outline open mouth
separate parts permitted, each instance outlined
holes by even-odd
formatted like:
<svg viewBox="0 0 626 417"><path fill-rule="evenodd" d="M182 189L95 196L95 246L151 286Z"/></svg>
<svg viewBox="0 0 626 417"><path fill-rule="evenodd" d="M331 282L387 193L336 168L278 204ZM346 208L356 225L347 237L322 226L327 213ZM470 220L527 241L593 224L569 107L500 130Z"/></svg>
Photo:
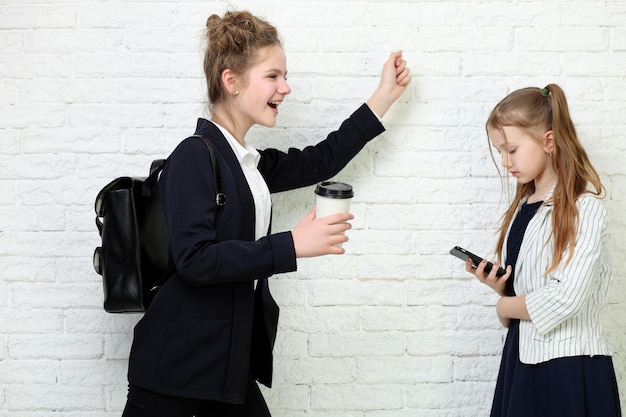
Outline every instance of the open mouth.
<svg viewBox="0 0 626 417"><path fill-rule="evenodd" d="M268 102L268 104L272 109L277 110L279 105L281 104L278 102Z"/></svg>

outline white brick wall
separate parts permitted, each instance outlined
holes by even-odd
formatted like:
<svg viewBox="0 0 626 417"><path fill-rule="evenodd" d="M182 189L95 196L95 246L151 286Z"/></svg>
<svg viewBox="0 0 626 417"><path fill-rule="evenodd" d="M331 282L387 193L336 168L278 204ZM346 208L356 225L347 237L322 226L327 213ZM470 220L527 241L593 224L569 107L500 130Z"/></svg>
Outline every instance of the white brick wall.
<svg viewBox="0 0 626 417"><path fill-rule="evenodd" d="M491 400L504 333L497 323L493 306L496 297L463 272L462 264L446 253L456 243L486 254L492 247L494 229L505 205L493 166L487 154L483 123L492 106L513 88L557 82L565 89L584 144L607 186L615 278L605 316L623 401L626 397L625 277L626 257L622 251L626 220L623 209L626 193L624 125L626 118L626 2L622 0L551 1L352 0L247 0L236 5L264 16L279 27L285 44L293 93L282 108L277 129L253 128L248 140L255 145L285 148L313 143L335 127L373 91L382 64L392 50L402 48L414 74L414 83L386 117L387 132L367 147L338 177L356 186L353 210L356 216L345 256L300 260L298 272L273 278L273 291L282 308L274 390L265 390L275 417L462 417L486 415ZM0 7L0 341L0 417L118 417L125 401L127 356L137 315L109 315L101 309L101 284L91 265L92 250L98 243L92 203L97 191L112 178L124 174L145 175L151 159L164 156L193 129L196 117L204 115L200 32L209 13L224 13L226 1L160 1L2 0ZM275 196L275 230L291 229L313 202L312 188Z"/></svg>

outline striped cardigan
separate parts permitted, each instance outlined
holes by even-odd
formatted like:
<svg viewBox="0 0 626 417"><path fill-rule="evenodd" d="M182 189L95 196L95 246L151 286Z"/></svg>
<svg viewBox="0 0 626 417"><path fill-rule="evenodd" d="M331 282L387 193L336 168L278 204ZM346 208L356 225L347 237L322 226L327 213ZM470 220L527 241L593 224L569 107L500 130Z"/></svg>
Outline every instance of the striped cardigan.
<svg viewBox="0 0 626 417"><path fill-rule="evenodd" d="M611 349L601 326L600 312L606 301L612 273L610 256L606 247L607 224L606 210L602 202L592 194L584 194L578 199L579 221L572 261L565 265L570 250L564 254L563 260L556 270L546 276L545 272L552 263L554 242L549 240L553 207L549 196L531 220L525 233L516 265L514 287L517 295L526 295L526 304L531 320L521 320L520 325L520 360L527 364L536 364L560 357L587 355L612 355Z"/></svg>

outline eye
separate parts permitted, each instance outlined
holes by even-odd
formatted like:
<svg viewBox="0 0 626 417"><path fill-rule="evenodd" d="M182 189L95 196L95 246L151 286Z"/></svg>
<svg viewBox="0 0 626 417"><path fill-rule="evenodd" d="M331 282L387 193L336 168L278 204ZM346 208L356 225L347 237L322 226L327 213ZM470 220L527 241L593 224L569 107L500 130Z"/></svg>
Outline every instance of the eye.
<svg viewBox="0 0 626 417"><path fill-rule="evenodd" d="M277 75L270 75L269 78L276 79L280 77ZM287 81L287 77L285 77L287 76L283 77L284 81Z"/></svg>

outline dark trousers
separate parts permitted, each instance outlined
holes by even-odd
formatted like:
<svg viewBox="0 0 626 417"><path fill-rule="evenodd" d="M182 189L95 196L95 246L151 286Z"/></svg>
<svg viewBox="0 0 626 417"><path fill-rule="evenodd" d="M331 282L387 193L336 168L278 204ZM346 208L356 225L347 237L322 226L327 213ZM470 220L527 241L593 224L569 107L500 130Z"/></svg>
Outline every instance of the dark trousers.
<svg viewBox="0 0 626 417"><path fill-rule="evenodd" d="M149 391L133 386L129 387L128 399L122 417L250 417L271 417L265 401L256 382L250 379L248 386L245 404L233 404L211 401L206 401L169 396Z"/></svg>

